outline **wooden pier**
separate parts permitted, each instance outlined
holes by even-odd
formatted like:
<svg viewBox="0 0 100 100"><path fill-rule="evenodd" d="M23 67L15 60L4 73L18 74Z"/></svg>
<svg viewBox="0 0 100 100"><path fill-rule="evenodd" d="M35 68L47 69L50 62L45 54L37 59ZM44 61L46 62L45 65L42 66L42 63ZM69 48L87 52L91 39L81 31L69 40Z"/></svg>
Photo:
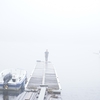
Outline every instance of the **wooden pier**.
<svg viewBox="0 0 100 100"><path fill-rule="evenodd" d="M37 64L34 69L26 85L26 87L25 92L24 92L20 95L18 96L17 100L62 100L61 97L61 89L57 74L56 73L56 72L51 62L47 61L46 62L42 61L39 61L38 59Z"/></svg>

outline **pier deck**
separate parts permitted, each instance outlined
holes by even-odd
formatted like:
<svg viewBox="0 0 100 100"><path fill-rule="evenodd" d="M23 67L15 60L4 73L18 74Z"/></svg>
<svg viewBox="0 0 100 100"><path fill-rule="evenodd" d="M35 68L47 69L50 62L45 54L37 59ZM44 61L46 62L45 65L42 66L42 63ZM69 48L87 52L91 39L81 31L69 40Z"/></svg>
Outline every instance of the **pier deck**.
<svg viewBox="0 0 100 100"><path fill-rule="evenodd" d="M30 78L28 82L27 83L25 92L21 95L19 96L17 100L61 100L61 95L60 97L61 91L60 84L55 70L52 64L50 63L52 62L37 61L37 64L35 68L34 69L33 73L32 73Z"/></svg>

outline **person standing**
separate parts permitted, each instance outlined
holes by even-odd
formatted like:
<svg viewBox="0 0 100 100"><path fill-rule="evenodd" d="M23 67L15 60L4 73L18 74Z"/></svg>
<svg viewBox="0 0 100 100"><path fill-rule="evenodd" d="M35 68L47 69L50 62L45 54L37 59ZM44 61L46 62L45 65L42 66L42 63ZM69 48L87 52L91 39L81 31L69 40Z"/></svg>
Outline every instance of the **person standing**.
<svg viewBox="0 0 100 100"><path fill-rule="evenodd" d="M45 52L45 61L47 62L48 61L48 57L49 53L47 49Z"/></svg>

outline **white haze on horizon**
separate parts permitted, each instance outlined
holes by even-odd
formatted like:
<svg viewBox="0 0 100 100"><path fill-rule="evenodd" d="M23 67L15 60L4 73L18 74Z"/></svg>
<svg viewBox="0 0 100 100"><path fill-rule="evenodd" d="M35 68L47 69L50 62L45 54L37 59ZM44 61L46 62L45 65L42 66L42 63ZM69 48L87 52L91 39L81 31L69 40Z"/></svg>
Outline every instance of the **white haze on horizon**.
<svg viewBox="0 0 100 100"><path fill-rule="evenodd" d="M27 42L46 43L65 43L66 45L66 42L79 43L87 43L85 44L89 43L90 44L95 42L96 43L100 43L99 35L100 31L100 27L99 29L100 23L100 2L99 0L93 1L95 0L86 0L82 1L78 0L72 0L68 1L64 0L60 1L61 0L42 0L44 1L38 0L13 0L2 0L4 1L0 1L0 41L19 42Z"/></svg>

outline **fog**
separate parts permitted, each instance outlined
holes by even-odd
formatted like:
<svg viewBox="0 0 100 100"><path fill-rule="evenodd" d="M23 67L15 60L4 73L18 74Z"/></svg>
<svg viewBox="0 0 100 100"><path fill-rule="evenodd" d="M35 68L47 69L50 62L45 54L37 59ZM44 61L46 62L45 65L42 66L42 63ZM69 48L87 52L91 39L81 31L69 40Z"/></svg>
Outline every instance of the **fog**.
<svg viewBox="0 0 100 100"><path fill-rule="evenodd" d="M72 0L68 1L64 0L60 1L60 0L50 0L45 1L35 0L34 1L30 0L2 0L0 3L0 71L7 68L21 68L27 70L28 76L29 76L36 64L36 60L44 60L44 53L47 48L49 52L49 61L51 61L55 68L59 77L62 89L62 98L65 100L90 100L88 99L95 100L100 100L100 64L100 55L99 53L100 47L100 0L86 0L82 1L76 0L77 1Z"/></svg>

